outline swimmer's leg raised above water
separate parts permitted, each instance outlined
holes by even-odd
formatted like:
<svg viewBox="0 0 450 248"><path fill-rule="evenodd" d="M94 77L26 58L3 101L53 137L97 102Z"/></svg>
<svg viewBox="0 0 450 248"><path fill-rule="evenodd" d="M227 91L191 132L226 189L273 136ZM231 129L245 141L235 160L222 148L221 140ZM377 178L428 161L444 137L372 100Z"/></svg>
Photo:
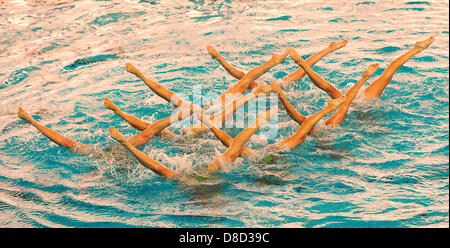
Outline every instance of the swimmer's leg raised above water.
<svg viewBox="0 0 450 248"><path fill-rule="evenodd" d="M253 92L245 95L235 100L231 103L225 106L223 111L212 116L211 120L219 121L221 122L217 124L224 124L227 119L238 109L246 104L250 101L254 99L263 94L266 94L272 91L277 92L281 100L290 117L300 124L307 118L297 112L293 106L288 102L284 94L279 86L274 82L269 85L261 85ZM208 128L204 127L199 128L192 128L191 130L196 133L203 131Z"/></svg>
<svg viewBox="0 0 450 248"><path fill-rule="evenodd" d="M277 83L273 82L274 83L271 83L272 88L278 95L278 96L286 110L289 116L298 123L301 125L306 118L307 117L305 117L296 111L296 110L289 102L286 97L284 93L281 89Z"/></svg>
<svg viewBox="0 0 450 248"><path fill-rule="evenodd" d="M188 106L192 109L193 105L190 103L186 102L180 98L177 94L166 89L161 85L157 84L159 85L156 87L149 87L153 90L157 90L161 93L164 93L165 95L169 95L175 99L179 99L177 101L177 105L175 106ZM215 135L225 146L229 146L229 145L233 139L233 138L221 130L216 128L217 129L212 129L212 130ZM148 141L149 137L153 137L151 134L155 131L153 131L148 130L149 135L142 135L142 137L137 137L136 140L142 140L138 142L144 142L146 138ZM168 122L167 118L166 120L162 120L158 123L154 125L161 128L165 125L168 125L167 120ZM248 156L252 156L254 153L249 149L245 148L244 150L243 148L243 155ZM203 116L203 111L199 110L201 113ZM108 106L113 108L111 104ZM129 66L129 68L134 68L131 66ZM133 69L133 70L138 71L137 69ZM167 100L167 99L163 97L163 98ZM157 129L153 129L151 130L155 130Z"/></svg>
<svg viewBox="0 0 450 248"><path fill-rule="evenodd" d="M326 55L335 51L343 47L347 44L347 40L344 40L336 42L331 42L328 47L321 51L309 57L305 62L310 68L314 65L321 59ZM302 79L306 74L303 68L299 67L296 71L286 76L282 79L285 82L291 82L293 81Z"/></svg>
<svg viewBox="0 0 450 248"><path fill-rule="evenodd" d="M74 152L83 154L92 151L92 147L88 145L80 143L76 141L66 137L51 129L40 124L21 108L19 106L18 113L18 117L26 121L32 125L48 138L58 145L68 148Z"/></svg>
<svg viewBox="0 0 450 248"><path fill-rule="evenodd" d="M142 131L146 129L146 128L150 126L150 124L131 115L125 113L121 110L108 98L104 98L104 106L108 109L112 110L114 113L118 115L136 129ZM160 135L164 137L174 137L177 135L176 134L165 129L164 129L159 132L155 135Z"/></svg>
<svg viewBox="0 0 450 248"><path fill-rule="evenodd" d="M295 50L296 49L291 49L290 55L293 60L300 66L301 66L314 84L318 87L326 92L330 97L334 99L338 98L342 96L342 93L338 90L331 84L325 80L318 74L311 69L301 57Z"/></svg>
<svg viewBox="0 0 450 248"><path fill-rule="evenodd" d="M423 41L417 42L413 48L409 51L393 61L383 72L379 78L373 83L365 89L364 93L367 98L375 98L375 97L379 98L383 92L385 88L391 81L395 72L407 61L412 57L426 48L434 41L434 37L431 37Z"/></svg>
<svg viewBox="0 0 450 248"><path fill-rule="evenodd" d="M333 52L343 47L347 44L347 40L343 40L338 42L331 42L328 47L321 51L311 56L305 61L307 65L311 67L317 63L321 59L328 54ZM239 70L224 60L224 58L212 46L207 46L208 52L211 56L219 62L225 69L230 74L237 79L241 79L245 74L244 72ZM291 82L303 78L306 74L302 67L299 67L296 71L286 76L282 80L285 82ZM251 83L250 88L256 87L258 83Z"/></svg>
<svg viewBox="0 0 450 248"><path fill-rule="evenodd" d="M250 83L258 78L273 67L284 61L289 53L290 49L288 47L283 54L274 54L271 59L267 62L253 69L244 75L236 84L232 86L223 93L218 100L214 101L213 104L219 101L223 105L225 104L225 100L226 94L233 94L238 93L243 94L249 87Z"/></svg>
<svg viewBox="0 0 450 248"><path fill-rule="evenodd" d="M338 111L329 118L324 124L329 125L333 126L341 124L345 117L348 111L350 105L353 100L357 94L362 85L369 79L378 68L379 64L375 63L370 66L369 67L363 74L360 80L351 88L348 91L345 95L346 95L346 99L344 103L339 107Z"/></svg>
<svg viewBox="0 0 450 248"><path fill-rule="evenodd" d="M166 178L171 178L178 174L177 173L161 164L161 163L154 160L149 157L144 153L140 151L127 141L127 139L116 129L112 127L110 127L110 133L111 137L117 141L135 156L138 161L145 167L150 169L159 175Z"/></svg>
<svg viewBox="0 0 450 248"><path fill-rule="evenodd" d="M211 46L208 45L207 48L208 52L212 57L213 58L217 60L227 72L235 78L239 80L240 79L245 75L245 73L232 66L232 65L225 61L225 59L221 56L219 52L217 52L215 48Z"/></svg>
<svg viewBox="0 0 450 248"><path fill-rule="evenodd" d="M188 103L183 100L175 93L165 88L161 85L157 83L147 79L143 75L138 69L131 65L128 62L126 66L128 71L136 75L142 79L150 88L153 91L158 95L170 102L175 106L178 107L182 105L184 106L188 106L192 107L192 103ZM225 145L230 142L231 137L220 129L214 129L213 132L220 141ZM248 148L243 149L244 154L249 156L254 153ZM202 121L202 126L205 126ZM278 57L274 55L275 59ZM202 110L199 111L203 114ZM284 58L288 55L286 54Z"/></svg>
<svg viewBox="0 0 450 248"><path fill-rule="evenodd" d="M143 73L130 63L126 63L126 70L131 73L135 75L143 81L153 92L172 104L176 107L180 106L182 104L183 100L180 98L173 92L165 88L160 84L147 78Z"/></svg>
<svg viewBox="0 0 450 248"><path fill-rule="evenodd" d="M182 105L184 101L176 95L173 91L168 90L158 83L155 82L148 79L135 67L128 63L126 65L127 71L131 72L143 80L149 87L153 91L167 101L169 101L176 107ZM289 53L289 49L286 49L285 53L282 55L275 54L270 61L259 67L258 67L250 72L241 80L235 85L228 90L239 84L239 82L244 83L249 79L256 75L264 73L263 70L269 69L275 65L282 62L286 58ZM197 130L201 131L206 129L202 122L201 127ZM232 90L228 93L240 93ZM238 87L234 89L238 89Z"/></svg>
<svg viewBox="0 0 450 248"><path fill-rule="evenodd" d="M240 81L228 89L224 94L229 93L239 93L243 94L248 88L253 88L259 85L253 81L276 65L284 61L287 56L289 52L289 48L285 50L285 51L282 55L274 54L271 59L267 62L255 68L247 73L242 72L225 61L221 55L211 46L207 46L208 52L213 58L218 60L221 65L234 77ZM225 97L221 95L222 103L223 105L223 98Z"/></svg>
<svg viewBox="0 0 450 248"><path fill-rule="evenodd" d="M266 122L270 120L271 116L277 112L277 107L274 107L266 112L259 113L255 123L254 123L239 134L235 138L231 145L225 153L218 157L211 163L208 165L207 170L210 171L215 171L220 169L222 163L231 163L235 161L241 150L245 144L256 131Z"/></svg>
<svg viewBox="0 0 450 248"><path fill-rule="evenodd" d="M187 108L178 108L178 111L173 115L157 121L152 124L138 134L131 137L126 140L133 146L137 146L145 144L149 141L156 135L160 133L174 122L181 120L190 116L193 112L193 104Z"/></svg>
<svg viewBox="0 0 450 248"><path fill-rule="evenodd" d="M335 99L329 101L327 107L315 114L307 118L293 135L289 137L277 144L277 149L282 150L287 149L292 150L304 141L316 123L326 115L331 112L338 108L344 102L346 97L342 95L342 97Z"/></svg>
<svg viewBox="0 0 450 248"><path fill-rule="evenodd" d="M226 105L222 111L211 116L210 120L215 122L215 123L219 125L223 125L233 114L236 110L240 108L246 104L250 101L256 98L261 95L266 94L272 91L272 87L269 85L261 85L255 91L248 94L242 96L234 100L230 103ZM204 126L200 128L193 128L190 130L194 132L194 133L198 133L207 129L208 128Z"/></svg>
<svg viewBox="0 0 450 248"><path fill-rule="evenodd" d="M222 111L211 116L210 120L211 120L220 125L223 125L233 114L236 110L240 108L252 100L263 94L266 94L273 90L270 85L260 85L256 90L248 94L242 96L234 100L230 103L224 106ZM191 128L191 131L195 133L199 133L203 131L209 129L203 125L198 128Z"/></svg>
<svg viewBox="0 0 450 248"><path fill-rule="evenodd" d="M108 98L104 98L104 106L108 109L112 110L114 113L118 115L136 129L142 131L150 125L150 124L135 117L131 115L127 114L122 111Z"/></svg>
<svg viewBox="0 0 450 248"><path fill-rule="evenodd" d="M225 132L214 126L211 122L209 117L205 116L204 111L200 111L196 113L198 117L201 121L201 122L206 124L214 134L220 141L224 146L229 147L230 147L234 140L232 137ZM249 158L254 157L255 154L254 151L248 148L244 147L243 146L239 154L241 154L245 157Z"/></svg>

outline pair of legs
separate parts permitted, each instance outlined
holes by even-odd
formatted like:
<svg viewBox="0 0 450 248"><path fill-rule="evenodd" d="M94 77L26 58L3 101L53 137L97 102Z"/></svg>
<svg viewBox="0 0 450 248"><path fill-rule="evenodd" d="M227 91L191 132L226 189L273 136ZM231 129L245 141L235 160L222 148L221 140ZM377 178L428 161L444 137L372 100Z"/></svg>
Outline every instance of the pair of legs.
<svg viewBox="0 0 450 248"><path fill-rule="evenodd" d="M256 122L240 133L231 143L226 152L219 156L205 168L208 172L219 170L224 163L230 163L234 162L243 149L245 144L250 138L266 121L270 120L270 118L275 111L272 109L262 114L259 114ZM112 127L110 129L111 137L118 141L122 145L135 156L138 161L145 167L150 169L159 175L166 178L177 178L178 173L173 170L166 167L159 162L152 159L132 145L119 131ZM286 147L292 149L303 142L307 135L316 123L327 114L339 107L345 100L345 96L338 99L331 100L326 108L318 113L306 119L294 135L285 140L279 144L279 149ZM205 119L200 115L200 120Z"/></svg>
<svg viewBox="0 0 450 248"><path fill-rule="evenodd" d="M231 163L235 161L238 155L244 151L244 145L259 128L263 124L270 119L271 115L276 111L272 109L262 114L259 114L257 120L249 127L242 132L234 139L230 138L223 143L229 144L228 149L225 153L215 159L206 169L208 171L217 171L225 163ZM137 149L133 144L140 144L135 140L139 135L127 139L117 130L112 127L110 129L111 136L133 154L141 164L150 169L159 175L166 178L173 178L178 175L175 171L166 167L159 162L152 159L142 152ZM20 107L18 114L20 118L27 121L34 126L52 141L77 153L88 153L91 147L87 145L77 142L58 133L38 123ZM297 132L286 141L281 144L282 147L287 146L292 149L297 145L301 143L314 125L318 121L325 115L337 108L345 100L345 96L341 98L331 101L325 109L309 118L306 119ZM152 127L164 128L163 124L148 126L143 132L150 129ZM202 111L197 111L202 121L208 117L204 117ZM157 128L153 128L152 132L155 133L161 132ZM183 115L177 113L178 118L181 119ZM304 137L299 137L304 133Z"/></svg>
<svg viewBox="0 0 450 248"><path fill-rule="evenodd" d="M272 91L277 92L282 103L290 116L297 122L301 124L306 118L295 110L295 109L288 101L281 89L275 82L270 85L261 85L253 92L235 100L224 108L223 111L215 115L211 116L210 120L219 120L222 124L226 121L228 116L235 112L239 108L260 95L268 93ZM179 106L184 102L173 92L166 89L158 83L150 80L141 72L135 67L130 64L127 64L126 69L140 78L151 90L164 99L173 103L176 102L175 107ZM108 99L105 99L105 106L113 111L120 116L134 127L142 131L148 124L132 116L126 114L121 111ZM198 133L208 129L205 125L204 126L202 121L200 127L196 127L190 128L194 133ZM240 81L241 83L256 79L255 77L256 73L249 73L244 75L245 81ZM251 71L256 71L259 73L263 73L267 66L260 66ZM163 136L173 136L174 134L164 130ZM230 88L227 90L229 94L233 94L234 90ZM312 62L318 61L318 57L314 55ZM217 135L217 129L211 129ZM322 51L321 56L326 53ZM219 58L225 63L222 57ZM175 101L171 101L172 98L177 100ZM337 44L331 43L335 46ZM221 135L226 137L228 135ZM214 48L210 47L208 48L212 49ZM226 96L224 93L222 96Z"/></svg>
<svg viewBox="0 0 450 248"><path fill-rule="evenodd" d="M223 105L227 102L225 101L227 94L243 94L247 88L249 83L266 72L267 70L280 63L286 58L289 53L290 49L286 49L285 53L281 55L277 54L273 55L270 61L257 67L248 73L244 75L242 79L236 84L223 93L219 98L211 103L212 104L218 101ZM165 88L160 84L149 79L139 70L134 66L128 63L126 65L127 71L135 75L139 78L156 94L177 107L181 106L184 102L177 94ZM112 110L123 118L133 126L141 130L146 124L134 117L124 114L111 104L111 101L105 100L105 106ZM222 125L226 119L225 117L235 112L238 107L236 107L236 100L232 104L227 107L218 115L211 116L211 120L217 119L223 116L222 121ZM252 99L256 98L260 94L269 92L271 90L270 86L261 86L259 91L255 92L253 96L250 96L239 102L241 107L242 106ZM190 130L195 133L198 133L208 129L205 125L201 122L199 127L194 127ZM165 131L166 136L172 136L174 135Z"/></svg>
<svg viewBox="0 0 450 248"><path fill-rule="evenodd" d="M279 98L287 111L289 116L297 122L301 124L306 118L295 110L295 109L288 101L278 84L274 82L269 85L265 85L259 84L254 81L248 86L251 88L258 87L255 91L236 100L229 104L230 108L226 108L219 114L212 116L212 119L218 119L215 117L220 117L222 121L222 125L226 121L227 117L236 111L240 107L244 105L251 100L262 94L268 93L272 91L278 93ZM244 78L247 74L239 70L228 63L224 59L212 46L207 46L208 53L215 59L234 77L238 79ZM346 45L347 41L343 40L344 41L330 43L329 47L310 57L306 62L307 64L311 66L318 62L322 58L326 55ZM295 72L286 76L283 80L285 82L289 82L300 79L306 74L302 67L299 67ZM206 129L205 127L193 128L193 132L200 132Z"/></svg>
<svg viewBox="0 0 450 248"><path fill-rule="evenodd" d="M311 131L316 123L320 120L326 115L335 110L345 102L347 96L342 96L342 97L335 99L330 100L325 108L319 112L305 119L300 126L296 132L291 136L280 142L275 145L275 150L292 150L303 142Z"/></svg>
<svg viewBox="0 0 450 248"><path fill-rule="evenodd" d="M380 97L383 92L385 88L390 82L395 72L407 61L416 54L422 51L430 45L434 41L434 37L431 37L423 41L417 42L412 49L393 61L383 72L380 77L365 90L364 94L367 98ZM315 85L323 90L333 98L341 97L339 96L343 95L328 82L322 78L310 68L296 52L294 49L291 49L291 56L293 60L303 68L308 75L311 80Z"/></svg>
<svg viewBox="0 0 450 248"><path fill-rule="evenodd" d="M207 46L208 53L221 64L228 73L237 79L241 79L244 77L245 73L234 67L226 61L215 48L211 46ZM343 40L338 42L331 42L328 47L317 53L313 55L306 60L306 63L311 67L317 63L321 59L328 54L333 52L343 47L347 44L347 40ZM294 81L299 80L305 76L305 72L303 68L299 67L296 71L286 76L282 80L283 82L290 83ZM249 84L249 88L254 88L259 85L254 81Z"/></svg>
<svg viewBox="0 0 450 248"><path fill-rule="evenodd" d="M393 61L383 72L379 78L367 88L364 92L365 97L368 98L380 97L386 87L390 82L395 72L414 55L422 51L426 48L433 42L434 38L431 37L423 41L417 42L414 47L409 51ZM335 114L326 121L326 125L332 125L332 126L340 124L343 120L348 110L351 103L364 82L368 80L378 68L378 64L373 64L364 72L362 77L346 94L347 98L345 102ZM316 86L325 91L330 97L335 98L342 96L342 93L310 68L306 62L302 59L294 49L291 49L291 58L304 69L305 72Z"/></svg>
<svg viewBox="0 0 450 248"><path fill-rule="evenodd" d="M93 146L81 143L69 138L64 136L57 132L45 126L40 124L25 111L21 108L19 108L18 113L19 118L23 119L32 125L48 138L60 146L65 147L76 153L85 154L89 154L93 153L97 156L102 156L103 150L99 150L93 149ZM157 134L161 134L164 129L171 124L169 117L158 121L150 125L148 125L138 134L129 138L128 142L136 146L142 145L148 142L153 136ZM176 118L179 120L185 118L185 115L179 111L171 118ZM135 125L140 125L144 126L144 122L138 119L131 116L130 120L131 119L136 120Z"/></svg>
<svg viewBox="0 0 450 248"><path fill-rule="evenodd" d="M249 127L240 133L232 142L226 152L219 156L211 163L206 168L207 171L211 172L219 170L224 163L230 163L234 162L243 149L245 144L250 138L259 128L263 124L270 119L271 115L275 111L272 109L262 114L259 114L257 120ZM138 161L145 167L150 169L162 177L175 179L178 178L179 174L173 170L152 159L144 153L140 151L129 142L117 129L110 127L110 131L111 137L117 141L135 156Z"/></svg>
<svg viewBox="0 0 450 248"><path fill-rule="evenodd" d="M333 107L337 105L340 105L339 110L326 121L325 124L334 126L339 124L343 121L351 103L352 102L363 83L367 81L378 68L378 64L373 64L364 72L362 78L345 94L345 98L341 97L336 99L336 102L331 102L327 110L334 110ZM274 91L278 93L279 98L283 103L286 109L289 116L302 126L305 121L311 122L311 118L307 118L297 112L293 106L288 102L284 93L281 89L276 83L272 83L272 87ZM313 131L313 125L307 124L305 125L311 127L308 132ZM346 99L341 103L340 103L341 99ZM316 120L319 121L324 115Z"/></svg>
<svg viewBox="0 0 450 248"><path fill-rule="evenodd" d="M149 123L139 119L131 115L125 113L118 107L108 98L104 98L104 106L108 109L112 110L114 113L118 115L136 129L140 131L144 130L152 124L149 124ZM159 136L171 137L175 137L177 135L176 134L165 129L163 129L163 130L155 134Z"/></svg>
<svg viewBox="0 0 450 248"><path fill-rule="evenodd" d="M250 89L258 86L258 88L255 92L256 94L260 92L269 93L267 92L273 91L277 93L289 116L298 123L301 124L307 118L297 112L295 108L290 104L285 95L277 83L273 82L270 86L261 85L253 81L250 85ZM327 48L313 55L306 60L306 64L308 68L314 65L321 59L326 55L335 51L343 47L347 44L347 40L343 40L338 42L331 42ZM228 73L229 72L234 78L241 79L246 74L234 67L230 64L221 56L219 52L211 46L207 46L208 53L222 65ZM289 83L296 80L299 80L304 77L306 73L303 67L300 66L295 72L288 75L283 78L283 82ZM238 102L246 101L244 96L240 99L236 100ZM342 96L339 91L335 94L335 98ZM223 122L226 118L225 114L222 118Z"/></svg>
<svg viewBox="0 0 450 248"><path fill-rule="evenodd" d="M110 129L112 137L117 140L137 158L139 162L159 175L165 177L170 178L176 175L174 171L153 160L138 150L135 146L144 144L150 140L155 134L159 133L171 123L170 117L158 121L150 125L146 125L140 120L136 118L129 118L133 124L133 126L146 126L142 132L127 139L114 128ZM19 108L18 113L19 118L23 119L31 124L52 141L59 145L67 148L76 153L85 154L93 152L94 150L91 145L83 144L64 136L49 128L40 124L21 108ZM252 151L244 147L246 140L243 141L246 137L251 138L247 134L243 138L233 139L227 134L216 128L212 127L213 131L224 144L230 147L228 152L221 156L223 161L233 162L239 154L243 153L248 156L254 155ZM192 114L193 110L192 104L189 109L181 109L174 115L177 120L180 120ZM260 117L255 125L257 129L251 128L244 130L243 135L249 133L254 133L259 127L264 120ZM218 169L217 165L219 160L216 160L214 168ZM209 166L207 170L213 170ZM206 119L201 117L201 120Z"/></svg>
<svg viewBox="0 0 450 248"><path fill-rule="evenodd" d="M367 99L373 98L379 98L388 84L389 84L392 79L395 72L407 61L412 57L422 51L426 48L434 41L434 37L430 37L427 39L422 41L416 42L414 47L412 49L390 63L390 64L383 72L381 76L376 80L368 87L365 89L364 94Z"/></svg>
<svg viewBox="0 0 450 248"><path fill-rule="evenodd" d="M291 48L287 48L283 54L274 54L271 59L267 62L253 69L245 74L239 73L239 82L227 89L217 100L212 102L211 104L216 104L219 100L222 105L226 104L225 103L225 95L230 93L233 94L239 93L242 94L248 89L251 83L273 67L279 64L284 61L289 54ZM211 48L209 45L208 50L213 58L215 58L215 54L219 56L217 57L222 59L218 61L224 61L220 54L216 53L211 54ZM231 73L238 69L230 69ZM224 65L229 65L228 63Z"/></svg>
<svg viewBox="0 0 450 248"><path fill-rule="evenodd" d="M153 92L167 101L171 102L176 107L187 106L191 109L190 114L193 114L193 104L186 102L175 93L167 89L160 84L146 78L144 74L131 64L127 63L126 65L126 69L140 78ZM204 125L205 122L212 121L210 117L206 118L202 109L198 109L194 112L200 113L202 117L201 126L201 130L205 130L209 128L221 142L223 144L228 147L232 144L233 138L223 131L216 127L212 124ZM140 130L143 128L148 127L149 124L135 117L124 113L108 99L105 99L105 107L112 110L124 119L132 126ZM155 129L157 130L147 131L148 134L157 135L161 133L164 136L172 136L176 135L167 131L162 131L165 129ZM254 152L250 149L244 147L242 150L242 154L249 157L254 155ZM140 135L141 140L139 144L146 143L153 135ZM173 120L173 117L164 118L157 126L164 125L170 125L170 119ZM183 116L184 119L190 115ZM131 144L136 145L136 143L131 142ZM160 121L153 124L154 125Z"/></svg>
<svg viewBox="0 0 450 248"><path fill-rule="evenodd" d="M252 82L274 66L284 61L287 56L290 52L288 48L282 55L276 54L273 55L271 60L257 67L246 74L229 65L218 52L212 46L207 46L208 51L211 56L219 61L231 75L239 79L239 82L231 87L222 94L217 101L219 101L224 106L226 94L244 93ZM174 93L166 89L159 84L145 77L145 75L136 68L130 64L126 64L126 69L138 77L153 91L158 95L178 107L183 101ZM261 85L255 92L253 95L243 97L231 103L230 108L226 108L220 113L211 117L211 121L220 117L222 124L226 121L226 117L235 112L239 107L244 105L249 101L257 97L258 95L272 91L272 86ZM310 57L307 61L311 66L327 54L332 52L346 45L347 41L346 40L338 42L332 42L329 47L318 53ZM291 117L299 123L305 119L305 117L298 113L287 100L284 94L280 94L281 89L277 87L278 93L283 104ZM299 79L304 76L304 70L300 67L297 71L289 75L283 80L287 82ZM209 129L201 123L200 127L191 128L193 132L196 133ZM131 120L130 116L122 115L120 116L128 121L139 122L138 120ZM140 128L146 124L140 124ZM166 135L170 135L169 134L166 130ZM116 112L120 115L119 111Z"/></svg>

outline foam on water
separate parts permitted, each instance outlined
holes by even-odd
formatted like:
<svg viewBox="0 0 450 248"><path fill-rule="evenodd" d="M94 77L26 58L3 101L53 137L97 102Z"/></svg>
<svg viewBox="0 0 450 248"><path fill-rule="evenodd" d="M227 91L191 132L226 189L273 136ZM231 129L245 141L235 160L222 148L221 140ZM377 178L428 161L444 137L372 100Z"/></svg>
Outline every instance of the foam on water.
<svg viewBox="0 0 450 248"><path fill-rule="evenodd" d="M189 2L151 1L131 1L116 3L110 1L80 2L43 5L11 0L0 7L0 226L11 227L104 227L150 226L155 227L400 227L448 226L449 126L448 1L336 1L327 2L311 0L264 2L241 1ZM365 100L359 93L341 127L326 127L323 120L317 124L317 131L295 150L272 154L276 161L264 161L268 151L265 147L293 134L299 126L279 107L278 132L273 140L257 132L246 146L256 150L256 159L239 158L208 182L188 186L162 179L123 152L120 160L109 158L102 160L75 154L52 143L35 129L17 118L17 110L20 105L43 124L77 141L102 147L116 143L109 137L108 127L114 126L128 137L138 132L103 106L103 97L111 98L123 111L150 122L170 116L174 109L151 91L138 79L125 71L125 62L131 62L153 80L191 100L194 86L202 85L202 93L221 94L228 86L237 82L207 54L206 45L213 45L233 65L246 72L292 46L305 58L328 46L329 42L345 39L349 41L345 47L325 57L314 66L314 70L345 93L371 63L380 63L380 68L363 87L374 81L392 60L411 48L415 43L432 35L437 38L431 46L411 59L397 73L379 100ZM179 136L174 141L155 137L142 150L152 158L179 172L190 174L205 166L227 149L209 132L193 139L172 128ZM330 98L306 78L285 88L286 97L301 114L308 116L321 110ZM276 81L298 68L289 58L258 79L265 82ZM242 128L224 128L233 138Z"/></svg>

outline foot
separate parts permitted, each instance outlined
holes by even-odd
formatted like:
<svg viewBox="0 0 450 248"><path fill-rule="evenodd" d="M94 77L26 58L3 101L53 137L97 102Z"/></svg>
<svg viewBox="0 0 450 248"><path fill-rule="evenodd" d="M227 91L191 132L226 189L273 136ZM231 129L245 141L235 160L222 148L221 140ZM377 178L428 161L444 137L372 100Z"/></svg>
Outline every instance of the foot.
<svg viewBox="0 0 450 248"><path fill-rule="evenodd" d="M212 56L211 57L215 59L219 57L220 56L218 52L216 51L214 47L207 45L207 49L208 53Z"/></svg>
<svg viewBox="0 0 450 248"><path fill-rule="evenodd" d="M284 61L289 54L290 52L290 48L286 48L285 52L284 53L280 55L281 54L275 54L272 56L272 60L276 62L276 63L280 63Z"/></svg>
<svg viewBox="0 0 450 248"><path fill-rule="evenodd" d="M129 63L126 63L126 70L131 73L133 74L137 74L141 73L136 67Z"/></svg>
<svg viewBox="0 0 450 248"><path fill-rule="evenodd" d="M294 62L300 65L303 65L305 62L302 58L297 52L295 49L291 49L290 54L291 58L295 61Z"/></svg>
<svg viewBox="0 0 450 248"><path fill-rule="evenodd" d="M28 122L32 122L34 119L25 111L20 107L19 106L18 112L18 116L19 118Z"/></svg>
<svg viewBox="0 0 450 248"><path fill-rule="evenodd" d="M126 140L126 139L118 130L113 127L111 127L109 128L110 132L110 136L114 139L120 143L124 143Z"/></svg>
<svg viewBox="0 0 450 248"><path fill-rule="evenodd" d="M434 40L434 37L432 36L427 39L423 41L416 42L415 47L415 48L419 48L419 49L423 50L429 46Z"/></svg>
<svg viewBox="0 0 450 248"><path fill-rule="evenodd" d="M338 97L340 98L333 99L328 102L328 107L333 108L331 109L335 109L337 108L345 102L346 98L345 94L344 96Z"/></svg>
<svg viewBox="0 0 450 248"><path fill-rule="evenodd" d="M341 41L336 42L332 42L329 44L329 48L333 51L335 51L345 46L346 46L347 42L347 40L343 40Z"/></svg>
<svg viewBox="0 0 450 248"><path fill-rule="evenodd" d="M364 70L363 77L371 77L376 70L378 69L379 65L380 64L377 63L370 65L368 69L365 72Z"/></svg>
<svg viewBox="0 0 450 248"><path fill-rule="evenodd" d="M104 100L104 105L106 108L111 110L115 112L119 109L118 108L110 99L105 97Z"/></svg>

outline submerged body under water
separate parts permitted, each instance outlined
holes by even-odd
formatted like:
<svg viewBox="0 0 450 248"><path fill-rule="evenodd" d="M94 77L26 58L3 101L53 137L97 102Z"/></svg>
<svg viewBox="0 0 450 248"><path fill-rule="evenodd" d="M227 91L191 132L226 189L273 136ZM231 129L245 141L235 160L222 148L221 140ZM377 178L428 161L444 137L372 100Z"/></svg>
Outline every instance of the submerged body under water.
<svg viewBox="0 0 450 248"><path fill-rule="evenodd" d="M301 1L254 2L250 1L193 1L174 4L166 1L133 1L119 4L108 1L43 4L15 1L0 5L0 227L334 227L417 227L448 226L449 174L449 94L448 63L449 26L447 1L349 1L343 2ZM109 137L108 126L114 126L127 136L138 132L103 106L103 97L109 97L124 111L150 122L169 116L174 109L148 89L140 80L125 71L125 62L132 62L149 77L175 92L192 96L193 88L202 84L202 92L219 94L236 81L206 52L206 45L213 45L233 65L244 71L249 71L286 47L293 47L305 58L327 47L329 42L347 39L348 45L320 60L313 69L343 92L350 88L371 63L380 63L380 68L365 86L374 81L391 61L413 47L414 43L433 35L436 39L431 46L411 59L398 71L380 99L368 101L357 97L341 127L329 128L319 122L315 133L293 151L273 155L276 161L264 161L262 152L258 161L252 161L241 158L208 181L198 178L198 185L179 184L159 177L124 153L121 159L108 158L100 160L75 154L54 144L30 125L18 119L17 110L20 105L41 123L77 141L102 147L116 143ZM152 158L177 171L190 174L206 165L226 149L209 131L195 138L182 136L176 142L156 137L141 149ZM330 98L305 78L285 88L287 98L301 114L308 116L321 110ZM299 126L280 108L277 138L267 139L258 132L246 146L258 150L291 135ZM269 82L294 71L297 67L289 57L258 80ZM224 128L233 137L243 129Z"/></svg>

